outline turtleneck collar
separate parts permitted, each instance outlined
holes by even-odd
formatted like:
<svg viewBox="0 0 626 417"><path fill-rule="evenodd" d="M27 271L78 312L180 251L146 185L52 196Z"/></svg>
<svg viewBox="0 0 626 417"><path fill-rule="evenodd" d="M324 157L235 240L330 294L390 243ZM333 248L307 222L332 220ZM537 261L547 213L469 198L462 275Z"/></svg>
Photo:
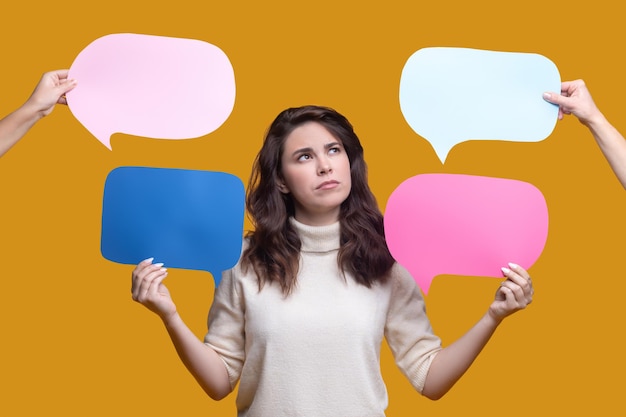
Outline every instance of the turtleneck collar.
<svg viewBox="0 0 626 417"><path fill-rule="evenodd" d="M299 222L292 217L290 217L289 221L299 235L302 244L301 249L302 252L328 252L339 249L340 245L340 223L338 222L324 226L310 226Z"/></svg>

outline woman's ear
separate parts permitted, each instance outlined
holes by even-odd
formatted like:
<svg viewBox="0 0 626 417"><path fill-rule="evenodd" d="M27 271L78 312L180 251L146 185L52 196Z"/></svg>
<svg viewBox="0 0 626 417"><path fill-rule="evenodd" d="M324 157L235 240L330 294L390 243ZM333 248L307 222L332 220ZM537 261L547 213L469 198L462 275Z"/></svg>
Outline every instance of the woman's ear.
<svg viewBox="0 0 626 417"><path fill-rule="evenodd" d="M280 191L281 192L284 194L288 194L289 192L289 190L287 186L282 179L279 179L277 184Z"/></svg>

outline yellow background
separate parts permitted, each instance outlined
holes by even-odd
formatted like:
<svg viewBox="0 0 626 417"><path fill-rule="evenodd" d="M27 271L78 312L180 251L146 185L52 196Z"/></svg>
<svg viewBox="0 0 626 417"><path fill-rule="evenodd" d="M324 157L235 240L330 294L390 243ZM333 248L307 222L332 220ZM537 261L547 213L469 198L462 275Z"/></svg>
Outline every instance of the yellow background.
<svg viewBox="0 0 626 417"><path fill-rule="evenodd" d="M620 131L626 132L622 111L624 62L622 50L626 32L619 2L605 0L560 2L530 0L523 2L317 1L313 2L119 1L95 2L70 0L63 2L5 2L1 10L2 80L0 115L9 113L26 99L44 71L69 67L78 53L92 41L106 34L127 32L197 39L217 45L229 56L236 74L237 96L233 114L220 129L205 137L186 141L160 141L117 134L112 137L112 153L91 136L66 107L59 106L0 161L1 242L0 361L0 416L235 415L234 395L215 403L204 394L179 361L158 318L130 299L130 266L115 264L102 258L99 247L102 194L105 177L114 167L132 165L229 171L246 181L267 124L285 107L313 103L333 106L352 120L365 146L372 186L382 208L394 188L409 176L432 172L463 173L516 179L532 183L544 193L550 213L549 237L543 254L531 270L537 292L532 306L506 320L475 364L446 397L435 403L417 395L395 367L385 345L382 365L390 396L388 416L510 415L613 415L624 408L621 388L625 368L623 335L624 249L626 195L587 130L574 119L563 120L546 140L536 143L466 142L454 148L443 166L428 142L414 133L402 118L398 101L399 76L408 57L421 47L448 46L543 54L558 66L563 80L584 78L601 109ZM493 279L445 276L436 278L425 301L434 327L446 343L452 342L474 323L488 307L499 281ZM167 281L183 317L200 338L205 332L205 317L212 300L213 279L205 272L172 270ZM517 204L515 195L502 195L502 206Z"/></svg>

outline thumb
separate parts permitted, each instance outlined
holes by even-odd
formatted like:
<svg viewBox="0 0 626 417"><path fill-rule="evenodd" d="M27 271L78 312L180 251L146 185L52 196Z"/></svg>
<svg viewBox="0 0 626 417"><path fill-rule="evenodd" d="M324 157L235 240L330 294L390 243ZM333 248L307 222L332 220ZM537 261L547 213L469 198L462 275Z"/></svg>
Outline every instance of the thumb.
<svg viewBox="0 0 626 417"><path fill-rule="evenodd" d="M68 80L63 80L56 88L57 92L61 93L59 94L64 94L70 91L77 86L77 81L74 79L70 79Z"/></svg>
<svg viewBox="0 0 626 417"><path fill-rule="evenodd" d="M562 95L551 92L547 92L543 93L543 99L551 103L559 105L563 105L566 104L568 98Z"/></svg>
<svg viewBox="0 0 626 417"><path fill-rule="evenodd" d="M57 104L62 104L67 105L67 100L65 96L66 93L70 91L75 87L77 83L76 80L71 79L73 80L64 80L62 83L55 87L56 92L59 97L57 101Z"/></svg>

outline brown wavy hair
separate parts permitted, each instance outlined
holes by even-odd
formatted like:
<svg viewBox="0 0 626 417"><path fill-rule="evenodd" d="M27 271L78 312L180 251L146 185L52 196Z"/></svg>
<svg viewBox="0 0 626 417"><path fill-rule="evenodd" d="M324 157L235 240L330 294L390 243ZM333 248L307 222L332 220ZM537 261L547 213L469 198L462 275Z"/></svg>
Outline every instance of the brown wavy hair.
<svg viewBox="0 0 626 417"><path fill-rule="evenodd" d="M375 282L385 280L394 261L388 249L384 236L383 217L367 181L367 168L363 155L363 148L350 122L342 115L330 108L319 106L304 106L284 110L274 120L266 133L262 147L255 159L248 187L246 209L255 229L247 233L249 244L242 257L242 266L245 272L251 266L258 277L259 291L265 283L274 282L279 284L284 295L289 295L297 284L301 243L298 235L288 219L295 214L294 201L290 194L283 194L278 187L282 174L281 159L286 139L295 128L307 122L316 122L321 124L335 137L341 141L350 161L351 189L348 197L341 205L339 218L340 226L340 247L337 264L344 273L348 271L358 283L370 288Z"/></svg>

